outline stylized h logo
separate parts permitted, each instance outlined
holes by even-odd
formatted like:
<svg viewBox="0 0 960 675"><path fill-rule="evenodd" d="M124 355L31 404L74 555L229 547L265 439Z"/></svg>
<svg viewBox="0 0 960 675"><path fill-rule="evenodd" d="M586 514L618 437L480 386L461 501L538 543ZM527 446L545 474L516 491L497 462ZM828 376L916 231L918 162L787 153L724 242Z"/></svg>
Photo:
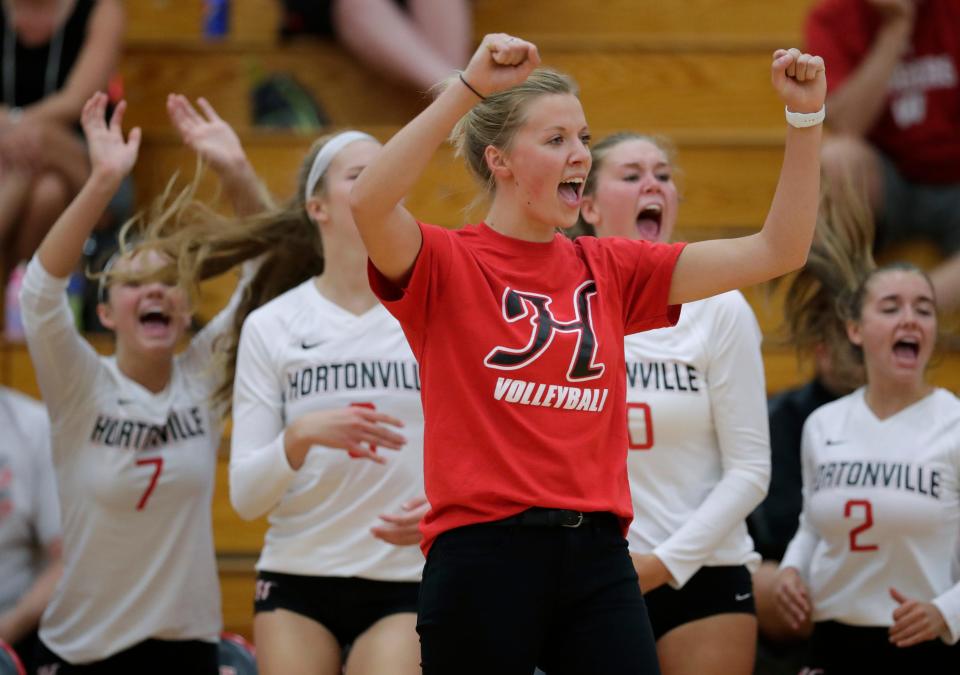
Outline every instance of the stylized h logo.
<svg viewBox="0 0 960 675"><path fill-rule="evenodd" d="M578 333L578 340L567 374L568 381L581 381L602 377L606 365L594 363L598 346L590 309L590 299L597 294L596 284L593 280L582 283L574 292L575 320L566 322L557 321L550 309L552 298L540 294L517 291L507 288L503 294L502 309L505 320L510 324L528 317L533 330L527 346L518 349L497 346L484 358L484 364L492 368L502 370L514 370L522 368L539 358L551 344L556 333Z"/></svg>

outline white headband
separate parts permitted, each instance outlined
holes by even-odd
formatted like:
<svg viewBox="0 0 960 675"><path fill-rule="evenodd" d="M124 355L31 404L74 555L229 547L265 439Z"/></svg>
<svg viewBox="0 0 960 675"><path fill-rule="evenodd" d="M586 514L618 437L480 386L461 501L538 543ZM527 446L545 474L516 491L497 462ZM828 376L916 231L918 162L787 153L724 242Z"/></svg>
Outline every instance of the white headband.
<svg viewBox="0 0 960 675"><path fill-rule="evenodd" d="M367 140L378 142L374 137L366 133L357 131L345 131L331 138L317 154L309 172L305 188L304 200L308 201L315 189L317 184L337 154L352 142L360 140Z"/></svg>

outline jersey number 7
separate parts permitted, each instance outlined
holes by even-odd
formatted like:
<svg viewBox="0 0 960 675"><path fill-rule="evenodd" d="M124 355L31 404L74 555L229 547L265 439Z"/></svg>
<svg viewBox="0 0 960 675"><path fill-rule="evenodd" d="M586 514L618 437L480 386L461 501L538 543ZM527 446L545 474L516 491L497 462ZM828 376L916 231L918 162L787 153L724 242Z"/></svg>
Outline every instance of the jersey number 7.
<svg viewBox="0 0 960 675"><path fill-rule="evenodd" d="M137 505L136 510L140 511L144 509L149 498L155 488L163 468L163 457L154 457L152 458L139 459L135 461L137 466L154 465L154 472L146 489Z"/></svg>

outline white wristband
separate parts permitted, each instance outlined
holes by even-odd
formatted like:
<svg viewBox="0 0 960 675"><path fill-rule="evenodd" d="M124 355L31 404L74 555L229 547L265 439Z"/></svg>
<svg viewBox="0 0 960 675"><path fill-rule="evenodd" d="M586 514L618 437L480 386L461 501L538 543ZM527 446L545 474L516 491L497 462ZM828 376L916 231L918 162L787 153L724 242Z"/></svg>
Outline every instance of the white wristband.
<svg viewBox="0 0 960 675"><path fill-rule="evenodd" d="M792 112L785 105L785 113L787 123L796 128L803 128L815 126L821 124L825 118L825 105L823 105L820 110L812 113L804 113Z"/></svg>

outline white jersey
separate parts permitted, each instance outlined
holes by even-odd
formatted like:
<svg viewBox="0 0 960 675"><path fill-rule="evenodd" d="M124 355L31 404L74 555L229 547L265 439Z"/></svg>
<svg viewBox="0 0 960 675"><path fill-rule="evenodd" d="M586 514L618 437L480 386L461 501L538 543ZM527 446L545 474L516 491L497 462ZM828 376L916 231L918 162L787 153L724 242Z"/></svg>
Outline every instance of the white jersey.
<svg viewBox="0 0 960 675"><path fill-rule="evenodd" d="M417 364L398 323L379 303L358 317L320 295L312 278L263 306L248 316L242 331L234 389L233 426L230 468L231 501L241 517L254 518L269 512L269 527L257 569L309 576L359 577L390 581L419 581L424 560L418 546L395 546L374 538L369 529L381 523L379 515L400 513L403 502L423 495L423 417ZM369 406L404 421L404 428L396 430L408 441L400 451L379 450L388 459L385 465L350 457L346 451L318 446L311 448L302 467L297 472L288 465L283 442L285 425L312 411L340 408L351 405Z"/></svg>
<svg viewBox="0 0 960 675"><path fill-rule="evenodd" d="M770 478L770 448L760 330L750 307L739 292L732 292L685 305L678 325L625 337L629 439L628 467L635 516L628 533L629 548L636 553L654 553L670 571L675 589L682 587L701 567L746 565L753 571L760 559L746 530L745 517L764 499Z"/></svg>
<svg viewBox="0 0 960 675"><path fill-rule="evenodd" d="M218 380L209 366L214 338L229 325L233 303L192 340L188 348L174 358L171 380L164 391L154 394L121 373L114 358L99 356L75 328L65 292L67 280L50 276L36 257L29 264L21 293L23 320L38 382L52 422L52 451L62 508L65 570L41 621L40 638L53 652L70 663L80 664L103 659L146 639L217 641L221 625L220 596L212 535L211 502L221 427L218 413L210 408L209 397Z"/></svg>
<svg viewBox="0 0 960 675"><path fill-rule="evenodd" d="M802 440L802 464L804 479L804 504L798 531L789 546L780 567L796 567L811 589L814 621L832 620L856 626L891 626L897 604L889 594L891 586L910 598L935 604L946 619L950 633L942 637L952 643L960 638L960 441L960 400L941 388L884 421L877 418L865 402L865 389L860 390L817 409L805 423Z"/></svg>
<svg viewBox="0 0 960 675"><path fill-rule="evenodd" d="M0 528L0 614L13 608L25 592L31 587L42 568L46 554L45 549L60 536L60 519L55 480L50 454L50 427L45 408L37 401L5 387L0 387Z"/></svg>

